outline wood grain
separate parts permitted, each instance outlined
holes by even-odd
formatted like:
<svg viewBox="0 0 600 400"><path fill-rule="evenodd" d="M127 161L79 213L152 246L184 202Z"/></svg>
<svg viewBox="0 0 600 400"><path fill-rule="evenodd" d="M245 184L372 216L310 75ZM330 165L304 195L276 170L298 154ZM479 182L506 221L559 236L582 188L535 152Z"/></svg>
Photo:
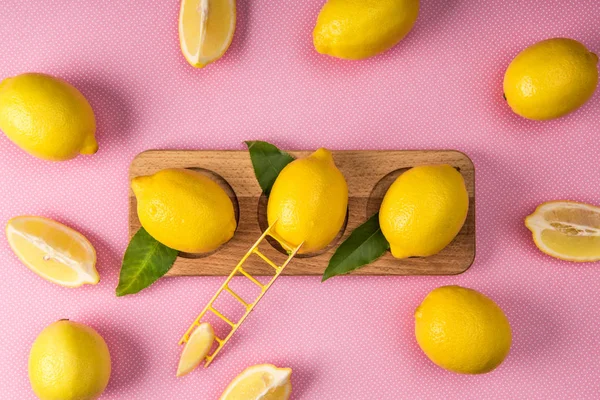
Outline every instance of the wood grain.
<svg viewBox="0 0 600 400"><path fill-rule="evenodd" d="M320 253L298 257L284 270L283 275L322 275L337 245L378 209L384 195L391 183L405 170L414 166L432 164L449 164L457 168L464 177L469 195L470 205L465 225L453 242L437 255L424 258L394 259L389 252L375 262L354 272L355 275L450 275L462 273L470 267L475 258L475 228L474 165L464 153L452 150L410 151L333 151L335 162L346 178L349 190L349 199L347 224L336 240ZM261 190L255 178L248 151L198 151L152 150L139 154L133 161L130 168L130 179L142 175L149 175L166 168L192 168L211 176L227 191L234 202L238 219L238 227L234 236L231 240L213 253L206 255L180 254L168 275L174 276L191 275L228 275L242 256L256 240L267 225L265 216L267 199L261 195ZM131 237L141 226L137 217L135 195L129 190L129 231ZM269 267L258 259L250 257L244 267L254 275L268 275L272 273ZM259 249L274 261L282 260L286 257L271 245L266 244ZM306 151L289 152L299 159L311 153Z"/></svg>

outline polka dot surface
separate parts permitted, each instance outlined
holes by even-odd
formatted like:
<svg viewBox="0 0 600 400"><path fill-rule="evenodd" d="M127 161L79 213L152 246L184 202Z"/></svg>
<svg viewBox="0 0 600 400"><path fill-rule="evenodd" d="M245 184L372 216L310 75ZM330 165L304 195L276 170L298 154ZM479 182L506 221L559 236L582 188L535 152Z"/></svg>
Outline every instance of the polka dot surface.
<svg viewBox="0 0 600 400"><path fill-rule="evenodd" d="M230 50L220 61L200 71L188 66L180 52L177 34L178 1L137 2L122 0L105 2L4 0L0 13L0 79L27 71L47 72L69 80L85 94L97 114L99 153L62 163L49 163L30 157L0 135L0 222L21 214L45 215L82 231L96 246L101 282L97 286L69 289L50 284L26 269L1 239L0 374L4 399L33 399L26 374L29 347L42 328L57 319L67 318L93 325L107 340L113 359L113 376L103 399L216 399L231 379L249 365L268 362L293 368L293 399L358 400L460 398L498 399L597 398L599 390L600 264L569 264L538 253L522 221L540 202L562 198L600 204L600 97L598 93L580 110L564 118L544 123L527 121L513 114L502 99L502 77L507 64L520 50L541 39L559 36L574 37L596 52L600 51L600 8L596 0L564 1L422 0L420 16L412 32L392 51L365 61L343 61L315 53L311 34L322 0L298 1L238 0L238 27ZM115 298L120 261L127 244L127 167L136 154L147 149L242 149L243 140L264 139L288 149L458 149L468 154L476 165L477 258L470 270L459 276L421 277L339 277L322 284L317 277L281 277L213 365L183 378L175 379L179 338L220 284L223 278L192 277L163 279L139 295ZM446 283L464 285L486 293L504 309L512 325L514 339L511 354L495 372L480 376L458 376L435 367L421 352L414 339L413 311L429 291Z"/></svg>

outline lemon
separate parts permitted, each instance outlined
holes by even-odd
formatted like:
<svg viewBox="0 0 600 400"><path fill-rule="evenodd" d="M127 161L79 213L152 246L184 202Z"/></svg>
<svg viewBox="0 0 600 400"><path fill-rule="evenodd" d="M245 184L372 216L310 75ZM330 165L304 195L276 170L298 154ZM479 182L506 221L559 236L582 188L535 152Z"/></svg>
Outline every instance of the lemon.
<svg viewBox="0 0 600 400"><path fill-rule="evenodd" d="M292 370L288 368L278 368L270 364L262 364L250 367L245 370L230 383L219 399L222 400L285 400L289 399L292 389L290 379Z"/></svg>
<svg viewBox="0 0 600 400"><path fill-rule="evenodd" d="M509 352L512 339L511 328L503 311L489 298L474 290L457 286L444 286L431 291L415 311L415 331L416 339L420 347L430 360L441 367L454 372L469 374L477 374L489 372L501 364Z"/></svg>
<svg viewBox="0 0 600 400"><path fill-rule="evenodd" d="M80 233L64 225L50 219L34 216L19 216L8 221L6 228L6 234L10 247L22 262L34 272L43 278L66 287L76 287L86 284L95 284L99 282L99 276L95 267L96 259L96 252L91 243Z"/></svg>
<svg viewBox="0 0 600 400"><path fill-rule="evenodd" d="M215 339L214 331L211 325L205 322L200 324L192 333L186 343L183 351L181 355L176 376L178 377L183 376L195 369L208 354L212 347Z"/></svg>
<svg viewBox="0 0 600 400"><path fill-rule="evenodd" d="M71 159L80 154L93 154L99 149L95 137L96 126L94 114L89 103L79 91L67 82L48 75L36 73L27 73L3 80L0 84L0 128L12 142L30 154L44 160L59 161Z"/></svg>
<svg viewBox="0 0 600 400"><path fill-rule="evenodd" d="M295 247L303 243L299 253L307 253L319 251L326 247L338 234L344 223L347 210L348 198L348 189L344 176L335 165L332 155L328 150L321 148L306 158L296 160L287 165L279 174L273 186L268 200L267 213L269 226L276 221L275 232L284 240Z"/></svg>
<svg viewBox="0 0 600 400"><path fill-rule="evenodd" d="M362 59L374 56L391 48L407 35L412 28L418 16L419 10L419 0L328 0L320 11L313 33L313 43L317 52L344 59Z"/></svg>
<svg viewBox="0 0 600 400"><path fill-rule="evenodd" d="M427 257L439 252L451 242L459 232L465 221L468 209L468 195L462 175L450 165L417 166L401 174L390 187L385 195L380 208L379 221L382 232L390 244L392 255L396 258L403 258L415 256Z"/></svg>
<svg viewBox="0 0 600 400"><path fill-rule="evenodd" d="M141 224L152 237L169 247L183 252L198 253L211 252L232 238L236 228L235 213L233 203L224 190L214 181L201 173L186 169L164 169L153 175L133 178L131 185L137 199L137 211Z"/></svg>
<svg viewBox="0 0 600 400"><path fill-rule="evenodd" d="M506 100L513 111L519 115L532 120L546 120L561 117L579 108L592 96L598 83L597 56L586 49L584 45L577 41L565 38L555 38L539 42L527 48L517 55L509 65L504 77L504 92Z"/></svg>
<svg viewBox="0 0 600 400"><path fill-rule="evenodd" d="M554 201L541 204L532 215L527 216L524 223L532 233L535 244L541 251L553 257L569 261L582 262L600 261L600 208L589 204L567 201Z"/></svg>
<svg viewBox="0 0 600 400"><path fill-rule="evenodd" d="M82 324L65 320L60 320L46 327L38 336L32 346L29 357L29 379L34 392L40 400L93 400L99 398L109 382L111 371L111 362L108 348L102 337L93 329Z"/></svg>
<svg viewBox="0 0 600 400"><path fill-rule="evenodd" d="M182 0L180 9L179 22L179 36L181 49L187 61L194 67L201 68L218 59L226 52L230 45L235 31L236 23L236 0Z"/></svg>

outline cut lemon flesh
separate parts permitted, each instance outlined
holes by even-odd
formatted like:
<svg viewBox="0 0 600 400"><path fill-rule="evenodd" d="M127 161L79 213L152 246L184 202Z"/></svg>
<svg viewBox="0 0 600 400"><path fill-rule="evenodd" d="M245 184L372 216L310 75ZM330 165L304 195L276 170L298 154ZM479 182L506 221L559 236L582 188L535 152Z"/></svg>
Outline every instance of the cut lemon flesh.
<svg viewBox="0 0 600 400"><path fill-rule="evenodd" d="M600 260L600 208L589 204L566 201L554 201L541 204L533 214L525 218L525 226L532 231L535 244L540 250L549 255L564 260L580 262L591 262Z"/></svg>
<svg viewBox="0 0 600 400"><path fill-rule="evenodd" d="M66 287L76 287L86 284L95 284L99 282L99 276L95 267L96 259L96 253L91 243L80 233L62 224L46 218L34 216L21 216L10 219L6 227L6 235L11 248L21 261L36 274L50 281Z"/></svg>
<svg viewBox="0 0 600 400"><path fill-rule="evenodd" d="M200 68L220 58L227 50L232 40L236 24L236 0L182 0L179 18L179 38L182 51L186 59L192 66Z"/></svg>
<svg viewBox="0 0 600 400"><path fill-rule="evenodd" d="M215 339L214 331L212 327L209 323L201 323L193 332L186 343L180 359L176 375L178 377L183 376L195 369L208 354L212 346Z"/></svg>
<svg viewBox="0 0 600 400"><path fill-rule="evenodd" d="M292 391L290 379L292 370L289 368L278 368L270 364L263 364L250 367L245 370L232 381L221 396L219 400L288 400Z"/></svg>

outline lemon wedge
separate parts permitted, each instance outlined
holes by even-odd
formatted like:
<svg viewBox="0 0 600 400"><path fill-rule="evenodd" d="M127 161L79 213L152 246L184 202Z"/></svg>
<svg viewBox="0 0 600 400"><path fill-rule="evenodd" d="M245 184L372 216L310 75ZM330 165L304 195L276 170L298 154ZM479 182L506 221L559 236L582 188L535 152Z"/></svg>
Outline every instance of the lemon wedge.
<svg viewBox="0 0 600 400"><path fill-rule="evenodd" d="M187 61L194 67L201 68L218 59L226 52L232 40L236 24L236 0L182 0L179 18L179 34L181 49Z"/></svg>
<svg viewBox="0 0 600 400"><path fill-rule="evenodd" d="M232 381L221 396L219 400L288 400L292 391L290 379L292 370L289 368L278 368L270 364L262 364L249 367L245 370Z"/></svg>
<svg viewBox="0 0 600 400"><path fill-rule="evenodd" d="M196 368L207 355L213 344L215 337L213 327L208 323L201 323L193 332L188 339L181 355L176 375L177 377L184 376Z"/></svg>
<svg viewBox="0 0 600 400"><path fill-rule="evenodd" d="M553 257L565 260L579 262L591 262L600 260L600 208L589 204L567 201L554 201L541 204L532 215L527 216L524 223L533 234L533 239L537 247L543 252Z"/></svg>
<svg viewBox="0 0 600 400"><path fill-rule="evenodd" d="M6 228L6 235L11 248L21 261L34 272L43 278L65 287L76 287L86 284L95 284L99 282L99 276L95 267L96 259L96 253L91 243L80 233L60 223L46 218L35 216L19 216L8 221Z"/></svg>

